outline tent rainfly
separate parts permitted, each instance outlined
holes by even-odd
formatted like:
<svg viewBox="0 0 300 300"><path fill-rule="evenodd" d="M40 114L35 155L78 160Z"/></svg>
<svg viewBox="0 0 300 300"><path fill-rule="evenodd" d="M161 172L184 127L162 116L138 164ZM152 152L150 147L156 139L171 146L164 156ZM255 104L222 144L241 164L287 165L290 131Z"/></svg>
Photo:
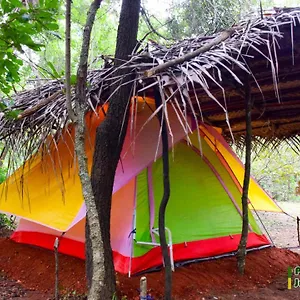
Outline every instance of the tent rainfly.
<svg viewBox="0 0 300 300"><path fill-rule="evenodd" d="M242 220L241 213L241 187L244 171L243 166L219 132L214 128L203 124L199 126L201 143L198 142L198 131L194 128L193 133L187 136L177 120L176 113L170 108L169 113L169 121L173 129L173 138L170 137L170 158L171 196L166 216L166 230L173 263L223 255L236 251L240 238ZM73 151L72 137L74 133L71 125L57 143L52 145L48 154L39 153L9 178L6 183L7 200L1 200L0 209L21 217L19 226L12 236L13 241L30 244L52 249L55 237L61 237L59 252L84 258L85 208L82 196L81 187L74 160L70 155ZM115 268L118 272L131 274L162 266L162 258L158 236L158 210L163 190L161 179L162 170L161 149L159 146L156 159L156 149L159 138L159 121L154 118L144 126L151 113L152 102L149 98L144 106L145 99L139 99L136 128L139 134L133 144L128 130L122 155L122 162L118 167L114 185L111 217L111 242L114 255ZM249 200L255 209L280 212L280 209L259 186L252 178L250 187ZM248 249L271 245L269 240L264 236L250 212ZM89 164L91 160L96 127L104 118L101 110L99 117L93 113L88 114L86 118L88 126L87 149Z"/></svg>

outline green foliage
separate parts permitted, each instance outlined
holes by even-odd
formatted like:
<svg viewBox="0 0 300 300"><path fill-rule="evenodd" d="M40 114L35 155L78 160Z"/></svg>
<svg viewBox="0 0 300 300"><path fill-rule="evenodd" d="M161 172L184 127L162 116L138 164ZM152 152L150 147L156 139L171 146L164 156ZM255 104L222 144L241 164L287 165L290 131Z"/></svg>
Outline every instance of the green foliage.
<svg viewBox="0 0 300 300"><path fill-rule="evenodd" d="M10 93L14 86L14 84L20 82L21 78L19 72L20 67L23 65L22 54L28 49L36 51L40 51L44 45L42 44L41 34L47 32L52 32L58 29L58 25L56 21L55 14L59 4L59 0L45 0L39 1L39 5L35 6L30 4L25 7L21 1L17 0L2 0L0 4L0 16L1 20L0 27L0 91L7 95Z"/></svg>
<svg viewBox="0 0 300 300"><path fill-rule="evenodd" d="M271 149L266 149L254 158L252 164L252 173L262 187L271 194L274 199L280 201L299 201L300 197L295 195L295 189L300 178L300 165L299 156L286 144L284 144L275 150Z"/></svg>
<svg viewBox="0 0 300 300"><path fill-rule="evenodd" d="M0 229L3 228L5 228L9 230L14 230L16 227L16 217L12 215L9 217L5 214L1 214L0 212Z"/></svg>
<svg viewBox="0 0 300 300"><path fill-rule="evenodd" d="M171 34L174 39L180 39L196 35L205 34L211 34L228 28L235 24L242 19L248 18L251 14L255 13L257 17L260 16L260 4L262 5L262 9L265 10L271 9L276 5L276 1L272 0L248 0L244 1L240 0L204 0L200 1L196 0L172 0L172 10L169 19L171 21L168 25L168 28ZM293 0L282 1L281 6L295 6L299 5L299 1Z"/></svg>
<svg viewBox="0 0 300 300"><path fill-rule="evenodd" d="M2 167L0 167L0 184L5 181L7 174L7 169Z"/></svg>
<svg viewBox="0 0 300 300"><path fill-rule="evenodd" d="M199 0L181 1L176 0L174 4L174 11L172 14L172 21L169 25L169 29L173 37L177 39L181 39L185 37L202 34L211 34L217 31L230 27L240 19L243 7L249 7L247 1L235 0L209 0L197 1Z"/></svg>
<svg viewBox="0 0 300 300"><path fill-rule="evenodd" d="M102 2L101 6L98 12L92 32L91 41L89 63L89 68L93 69L98 68L102 65L103 62L101 58L102 55L108 55L110 56L114 54L118 20L118 6L115 4L116 0L108 0ZM57 36L48 36L47 45L43 54L39 56L39 65L43 68L49 71L49 73L54 74L58 77L63 76L65 64L64 65L65 45L64 37L65 25L64 11L60 10L56 17L60 27L57 33ZM72 6L71 17L72 21L71 30L71 70L72 74L76 73L78 63L80 54L82 39L82 29L86 20L86 14L82 13L87 11L91 1L89 0L72 0ZM71 77L72 84L76 83ZM41 71L45 76L49 75Z"/></svg>

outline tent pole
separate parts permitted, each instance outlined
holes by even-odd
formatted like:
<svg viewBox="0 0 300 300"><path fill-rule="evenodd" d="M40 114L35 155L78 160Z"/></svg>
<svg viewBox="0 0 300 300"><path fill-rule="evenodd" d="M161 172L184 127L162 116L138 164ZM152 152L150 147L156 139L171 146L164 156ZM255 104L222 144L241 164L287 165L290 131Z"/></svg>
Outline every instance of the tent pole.
<svg viewBox="0 0 300 300"><path fill-rule="evenodd" d="M137 177L135 177L134 197L134 206L133 215L132 226L132 230L129 236L129 238L132 234L131 247L130 256L129 261L129 265L128 276L130 279L131 275L132 263L133 251L135 238L136 232L135 234L136 228L136 215L137 197Z"/></svg>
<svg viewBox="0 0 300 300"><path fill-rule="evenodd" d="M271 241L271 245L274 246L275 246L275 245L271 237L271 236L268 231L261 218L255 208L251 202L250 200L249 202L253 209L256 215L259 220L265 231L268 236L269 240Z"/></svg>

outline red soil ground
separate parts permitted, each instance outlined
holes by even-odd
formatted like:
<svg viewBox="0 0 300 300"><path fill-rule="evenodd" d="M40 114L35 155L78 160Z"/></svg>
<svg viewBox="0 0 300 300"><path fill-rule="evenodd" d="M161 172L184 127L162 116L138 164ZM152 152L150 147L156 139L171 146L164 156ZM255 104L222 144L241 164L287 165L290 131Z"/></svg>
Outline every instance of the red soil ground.
<svg viewBox="0 0 300 300"><path fill-rule="evenodd" d="M295 289L290 291L286 290L287 286L287 267L300 265L300 255L287 250L271 248L247 254L246 273L243 277L236 272L236 258L234 257L198 263L176 269L174 276L174 299L186 300L209 299L300 299L300 290ZM0 276L0 287L4 285L9 287L13 286L17 290L26 289L18 293L25 299L49 299L53 295L54 281L54 254L50 251L16 243L6 238L0 238L0 270L6 279ZM86 290L85 272L84 261L60 254L60 283L61 289L65 294L76 291L76 294L84 294ZM127 295L127 299L138 299L139 277L129 278L118 274L118 286L122 295ZM162 271L147 274L149 293L155 299L161 299L163 292L163 285L164 275ZM9 295L1 297L1 287L0 289L0 299L15 299Z"/></svg>

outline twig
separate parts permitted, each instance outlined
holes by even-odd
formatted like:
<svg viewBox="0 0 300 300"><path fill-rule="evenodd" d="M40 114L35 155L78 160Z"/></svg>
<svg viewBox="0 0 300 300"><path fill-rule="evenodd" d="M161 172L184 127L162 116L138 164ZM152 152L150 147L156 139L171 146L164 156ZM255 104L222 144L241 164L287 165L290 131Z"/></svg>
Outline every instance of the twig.
<svg viewBox="0 0 300 300"><path fill-rule="evenodd" d="M66 101L67 111L70 119L74 122L75 122L76 118L74 111L72 107L71 94L71 44L70 46L71 40L71 0L67 0L66 3L66 17L65 44L65 77Z"/></svg>
<svg viewBox="0 0 300 300"><path fill-rule="evenodd" d="M148 36L153 33L156 33L152 30L150 31L143 36L138 42L136 47L133 52L133 53L137 52L139 48L147 37ZM174 20L169 20L158 28L159 29L167 25L173 21ZM172 39L167 39L170 40Z"/></svg>
<svg viewBox="0 0 300 300"><path fill-rule="evenodd" d="M166 40L170 40L171 39L167 38L161 34L155 29L150 20L150 19L145 10L142 6L141 8L141 14L145 22L148 26L150 30L150 33L154 33L158 36Z"/></svg>

